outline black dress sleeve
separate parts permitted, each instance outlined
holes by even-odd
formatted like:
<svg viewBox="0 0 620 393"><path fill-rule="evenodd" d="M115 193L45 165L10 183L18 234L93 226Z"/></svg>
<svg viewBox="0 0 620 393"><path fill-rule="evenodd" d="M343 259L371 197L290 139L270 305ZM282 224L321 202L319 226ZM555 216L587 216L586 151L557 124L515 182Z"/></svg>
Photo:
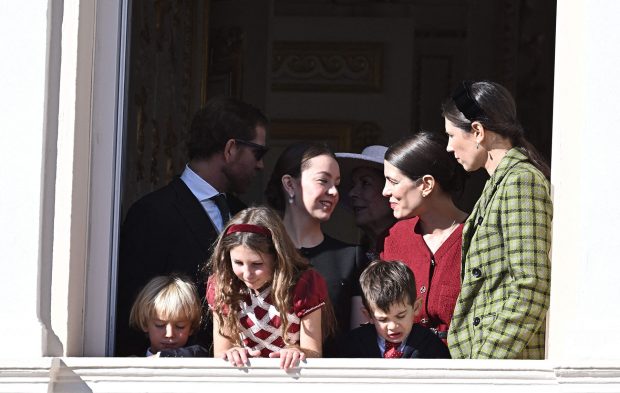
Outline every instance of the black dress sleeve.
<svg viewBox="0 0 620 393"><path fill-rule="evenodd" d="M360 287L359 279L364 269L366 268L370 261L369 261L365 251L362 246L355 246L355 271L353 279L352 290L352 296L362 296L361 285Z"/></svg>

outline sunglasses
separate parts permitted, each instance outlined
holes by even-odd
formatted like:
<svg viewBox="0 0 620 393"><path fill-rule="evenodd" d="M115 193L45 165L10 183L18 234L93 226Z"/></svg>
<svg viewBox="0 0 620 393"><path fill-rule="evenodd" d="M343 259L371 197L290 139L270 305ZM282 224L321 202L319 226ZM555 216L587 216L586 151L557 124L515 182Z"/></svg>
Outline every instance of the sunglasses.
<svg viewBox="0 0 620 393"><path fill-rule="evenodd" d="M244 145L251 148L256 161L260 161L268 151L270 149L267 147L262 145L247 141L239 139L234 139L235 143L237 143L241 145Z"/></svg>

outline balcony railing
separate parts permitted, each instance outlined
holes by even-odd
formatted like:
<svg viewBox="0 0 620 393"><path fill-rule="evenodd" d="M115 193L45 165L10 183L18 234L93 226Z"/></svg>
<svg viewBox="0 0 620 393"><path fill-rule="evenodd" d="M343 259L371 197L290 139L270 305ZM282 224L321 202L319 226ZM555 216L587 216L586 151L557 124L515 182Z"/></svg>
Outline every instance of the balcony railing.
<svg viewBox="0 0 620 393"><path fill-rule="evenodd" d="M499 361L346 359L310 359L300 368L286 372L278 368L278 359L254 359L249 367L240 369L232 368L226 361L215 359L86 358L37 358L39 359L0 360L0 392L69 392L73 393L90 392L237 392L272 392L290 390L301 391L353 393L370 392L420 392L424 391L483 392L620 392L620 365L602 362L585 364L565 364L548 361Z"/></svg>

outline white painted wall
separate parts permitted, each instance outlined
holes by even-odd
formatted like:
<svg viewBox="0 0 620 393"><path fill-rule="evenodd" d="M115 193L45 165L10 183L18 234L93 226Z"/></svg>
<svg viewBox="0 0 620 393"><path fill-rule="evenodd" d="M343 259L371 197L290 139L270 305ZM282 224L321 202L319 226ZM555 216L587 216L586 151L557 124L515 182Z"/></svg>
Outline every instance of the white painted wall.
<svg viewBox="0 0 620 393"><path fill-rule="evenodd" d="M0 5L0 52L2 56L0 63L0 185L0 249L2 253L0 281L0 294L3 321L0 325L0 337L4 337L0 357L42 356L44 330L38 318L39 272L39 257L41 246L43 161L44 156L46 96L48 6L45 1L33 2L2 1Z"/></svg>
<svg viewBox="0 0 620 393"><path fill-rule="evenodd" d="M620 124L620 28L616 20L620 12L620 2L609 0L584 1L578 0L563 0L558 2L556 46L552 179L554 190L554 232L552 250L552 281L548 344L548 357L555 360L563 359L593 360L597 359L620 360L620 308L615 304L620 297L620 268L618 253L620 242L618 227L620 220L620 176L618 156L618 131Z"/></svg>
<svg viewBox="0 0 620 393"><path fill-rule="evenodd" d="M60 9L58 3L2 1L0 5L0 113L0 180L5 189L0 194L0 249L2 253L2 273L0 277L0 294L3 316L0 333L4 339L0 358L31 357L62 354L102 354L104 329L96 332L90 353L84 350L84 315L106 315L106 305L85 287L87 277L92 284L99 277L110 274L109 253L98 260L87 252L109 249L112 235L88 237L91 231L104 234L111 224L100 218L112 216L114 189L100 186L114 183L114 144L105 127L114 127L116 90L93 96L93 86L104 86L109 79L97 80L97 68L108 65L109 57L96 57L97 39L94 25L118 20L119 1L106 11L109 15L98 21L101 12L93 1L64 0ZM617 169L616 128L620 121L620 50L620 29L613 17L620 15L620 3L612 0L564 0L558 3L552 180L555 204L551 311L549 320L548 357L554 363L541 363L542 372L552 372L555 379L562 377L567 365L620 360L620 309L614 304L619 297L616 226L620 219L620 207L616 204L620 190L620 173ZM1 361L0 383L5 371L20 373L14 363ZM102 201L98 206L89 195L96 190ZM600 372L617 381L617 370ZM462 368L462 362L441 364L447 368ZM100 162L92 161L91 154L107 156ZM88 296L94 309L83 309ZM99 215L96 221L88 221L95 210ZM106 285L97 287L105 299ZM336 373L346 373L328 362ZM44 366L43 374L57 368ZM183 367L170 374L181 376ZM312 362L322 369L321 359ZM106 322L101 317L92 326ZM105 169L97 173L97 164Z"/></svg>

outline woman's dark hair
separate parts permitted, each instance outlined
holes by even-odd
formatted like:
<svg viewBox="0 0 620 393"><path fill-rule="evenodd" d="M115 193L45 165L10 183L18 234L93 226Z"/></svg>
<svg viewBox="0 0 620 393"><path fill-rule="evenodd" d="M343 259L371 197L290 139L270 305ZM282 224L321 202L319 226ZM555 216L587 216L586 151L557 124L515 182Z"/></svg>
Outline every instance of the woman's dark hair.
<svg viewBox="0 0 620 393"><path fill-rule="evenodd" d="M516 103L508 90L498 83L487 81L470 82L464 81L450 98L446 100L442 106L442 115L458 128L471 133L473 121L478 121L487 129L509 139L514 147L519 148L528 158L533 165L542 172L545 177L550 178L550 167L537 150L524 136L524 130L517 118Z"/></svg>
<svg viewBox="0 0 620 393"><path fill-rule="evenodd" d="M439 184L442 190L448 193L454 198L458 198L463 190L466 174L465 170L456 160L453 154L447 152L446 147L448 142L447 137L444 133L422 131L411 136L402 139L389 147L385 155L386 161L397 168L410 179L415 180L425 175L431 175Z"/></svg>
<svg viewBox="0 0 620 393"><path fill-rule="evenodd" d="M303 142L298 142L288 146L280 155L275 165L265 191L266 200L268 204L282 215L285 209L285 202L288 196L285 194L282 183L282 177L287 174L294 178L300 178L301 172L309 166L309 160L318 156L327 155L336 159L334 154L325 144L319 144Z"/></svg>

